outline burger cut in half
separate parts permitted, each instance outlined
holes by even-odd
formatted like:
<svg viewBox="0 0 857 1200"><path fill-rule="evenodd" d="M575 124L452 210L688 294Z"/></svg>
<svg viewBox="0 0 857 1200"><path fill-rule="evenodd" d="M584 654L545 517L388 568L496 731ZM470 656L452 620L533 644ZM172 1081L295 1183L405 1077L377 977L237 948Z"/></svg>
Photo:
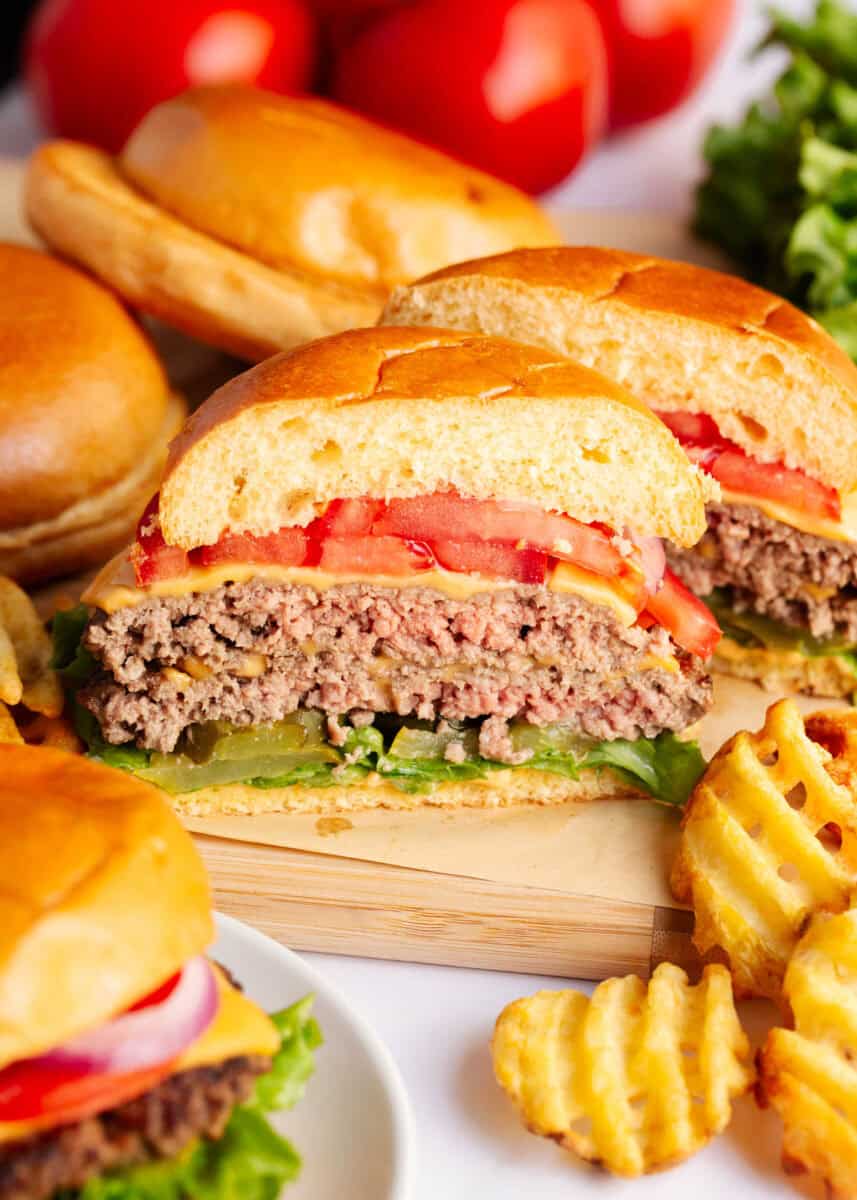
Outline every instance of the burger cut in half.
<svg viewBox="0 0 857 1200"><path fill-rule="evenodd" d="M1 745L0 752L0 1199L5 1200L179 1200L275 1197L300 1168L295 1150L269 1125L265 1113L294 1104L313 1068L312 1050L321 1040L306 999L270 1018L244 995L225 969L205 955L215 935L207 876L191 839L158 789L119 771L51 749Z"/></svg>
<svg viewBox="0 0 857 1200"><path fill-rule="evenodd" d="M57 621L58 657L76 694L79 727L93 753L162 785L191 813L410 807L420 803L485 806L643 792L681 800L700 769L699 751L676 738L705 714L712 692L705 664L720 635L713 617L666 569L660 537L689 546L704 529L704 499L714 492L665 426L629 394L602 377L546 352L499 339L433 330L381 328L342 334L274 358L231 381L200 408L173 444L163 485L141 521L135 545L102 573L84 597L90 610Z"/></svg>
<svg viewBox="0 0 857 1200"><path fill-rule="evenodd" d="M678 436L691 459L720 484L721 497L708 502L706 534L694 548L672 546L668 555L675 572L716 612L724 633L715 664L732 673L759 681L772 689L795 688L820 695L848 696L857 691L857 368L820 325L780 298L736 278L693 266L610 249L570 247L521 251L456 265L396 291L381 320L404 325L445 323L463 329L510 336L566 354L608 375L648 402Z"/></svg>

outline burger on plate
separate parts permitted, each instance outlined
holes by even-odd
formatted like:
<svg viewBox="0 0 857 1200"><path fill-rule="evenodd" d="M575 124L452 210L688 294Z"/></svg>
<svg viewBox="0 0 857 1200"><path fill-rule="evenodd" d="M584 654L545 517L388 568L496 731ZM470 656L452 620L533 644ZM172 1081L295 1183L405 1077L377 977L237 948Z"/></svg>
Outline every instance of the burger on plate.
<svg viewBox="0 0 857 1200"><path fill-rule="evenodd" d="M821 695L849 696L857 690L857 366L816 322L780 298L736 278L693 266L615 250L572 247L518 252L457 265L395 292L382 319L393 324L448 324L466 330L514 337L576 358L630 388L656 410L680 440L691 459L720 484L721 497L708 499L706 535L693 547L669 547L670 566L715 612L725 633L716 658L720 667L775 689L794 688Z"/></svg>
<svg viewBox="0 0 857 1200"><path fill-rule="evenodd" d="M690 546L704 530L704 502L717 488L691 464L670 432L646 407L606 378L544 351L500 339L427 329L379 328L342 334L273 358L231 381L198 410L172 445L163 484L142 518L134 545L105 569L83 597L89 608L57 619L58 658L75 697L79 728L93 753L166 787L187 812L404 808L420 804L488 806L626 794L682 800L702 767L698 748L679 739L708 709L712 695L706 662L720 635L713 617L666 568L660 538Z"/></svg>
<svg viewBox="0 0 857 1200"><path fill-rule="evenodd" d="M0 1196L4 1200L125 1200L272 1197L298 1172L299 1160L293 1148L268 1123L265 1113L293 1104L312 1070L312 1050L321 1040L306 999L270 1018L245 996L227 970L206 955L215 935L207 876L191 839L157 789L125 773L53 749L0 745Z"/></svg>

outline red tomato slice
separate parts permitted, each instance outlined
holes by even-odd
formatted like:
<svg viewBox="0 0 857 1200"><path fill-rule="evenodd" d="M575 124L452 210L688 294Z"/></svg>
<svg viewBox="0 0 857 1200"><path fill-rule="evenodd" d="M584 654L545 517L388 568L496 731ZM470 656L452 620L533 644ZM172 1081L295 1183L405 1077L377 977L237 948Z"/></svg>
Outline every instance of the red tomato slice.
<svg viewBox="0 0 857 1200"><path fill-rule="evenodd" d="M262 536L230 533L224 534L217 543L194 550L191 555L192 563L205 567L226 563L278 564L285 566L299 566L307 560L308 538L305 530L298 527L285 527L276 533Z"/></svg>
<svg viewBox="0 0 857 1200"><path fill-rule="evenodd" d="M114 1107L149 1090L171 1073L173 1060L144 1070L118 1075L104 1075L85 1073L65 1065L24 1060L10 1065L0 1071L0 1123L56 1116L58 1124L72 1122Z"/></svg>
<svg viewBox="0 0 857 1200"><path fill-rule="evenodd" d="M623 568L623 559L605 531L577 521L563 514L547 512L530 505L462 498L454 493L436 493L428 496L391 500L386 513L375 522L372 532L389 533L421 539L431 543L452 540L456 542L480 541L529 548L569 561L605 576L618 576Z"/></svg>
<svg viewBox="0 0 857 1200"><path fill-rule="evenodd" d="M338 499L331 502L322 517L314 523L314 531L318 530L318 536L337 536L367 534L372 530L373 524L381 515L386 507L383 500L365 498Z"/></svg>
<svg viewBox="0 0 857 1200"><path fill-rule="evenodd" d="M359 573L363 574L408 575L429 569L434 565L434 559L427 547L417 542L393 536L358 535L325 538L320 544L318 562L320 568L335 574Z"/></svg>
<svg viewBox="0 0 857 1200"><path fill-rule="evenodd" d="M178 547L167 545L162 534L158 518L159 497L157 493L149 503L138 524L136 541L132 549L131 555L137 585L142 587L161 580L179 577L187 573L189 562L187 552Z"/></svg>
<svg viewBox="0 0 857 1200"><path fill-rule="evenodd" d="M524 583L539 584L544 582L547 570L548 556L540 551L528 548L522 549L484 541L461 541L449 540L433 542L432 547L439 563L447 570L466 573L477 573L484 576Z"/></svg>
<svg viewBox="0 0 857 1200"><path fill-rule="evenodd" d="M685 650L701 658L707 658L712 654L722 635L714 614L667 568L661 587L657 592L649 596L646 606L646 612L668 631L676 643Z"/></svg>

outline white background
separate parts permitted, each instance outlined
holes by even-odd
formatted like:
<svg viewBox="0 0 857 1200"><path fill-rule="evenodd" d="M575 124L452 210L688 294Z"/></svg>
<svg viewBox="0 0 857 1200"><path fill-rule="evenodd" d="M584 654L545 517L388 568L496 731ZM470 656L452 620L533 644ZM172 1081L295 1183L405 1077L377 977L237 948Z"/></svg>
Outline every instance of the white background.
<svg viewBox="0 0 857 1200"><path fill-rule="evenodd" d="M683 1168L636 1183L619 1182L577 1165L554 1146L524 1133L492 1079L488 1046L494 1019L506 1003L541 986L561 986L561 981L497 973L390 963L312 954L315 965L338 986L384 1038L401 1068L416 1115L421 1161L415 1200L563 1200L576 1195L646 1200L655 1196L697 1200L730 1195L736 1198L799 1194L821 1196L812 1186L795 1187L779 1174L777 1162L778 1128L772 1114L759 1114L749 1101L742 1102L729 1133ZM690 210L693 183L700 173L698 149L704 129L714 120L730 120L777 72L776 54L749 65L745 56L763 31L762 6L750 0L739 0L739 17L721 61L697 96L675 115L603 147L551 199L575 207L606 206L673 211L680 217ZM0 154L26 153L39 134L22 98L13 92L0 107ZM779 7L801 13L809 6L800 0L779 0ZM322 1200L344 1200L348 1197L318 1197ZM336 1130L329 1131L335 1148Z"/></svg>

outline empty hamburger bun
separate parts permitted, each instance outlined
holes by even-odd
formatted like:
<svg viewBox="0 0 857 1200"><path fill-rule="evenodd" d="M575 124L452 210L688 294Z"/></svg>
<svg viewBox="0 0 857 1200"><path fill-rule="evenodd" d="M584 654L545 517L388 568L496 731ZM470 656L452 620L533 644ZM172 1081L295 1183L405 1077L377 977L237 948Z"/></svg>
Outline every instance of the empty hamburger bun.
<svg viewBox="0 0 857 1200"><path fill-rule="evenodd" d="M143 332L113 295L79 271L46 255L24 247L0 244L0 276L10 285L0 290L0 572L28 582L83 569L101 562L128 540L163 467L167 443L184 418L184 404L170 393L162 367Z"/></svg>
<svg viewBox="0 0 857 1200"><path fill-rule="evenodd" d="M187 549L216 542L224 530L265 534L291 524L306 525L333 499L368 496L388 499L454 489L476 499L505 498L565 512L579 519L692 545L705 529L704 501L718 489L692 465L665 425L625 390L596 373L549 352L502 339L439 330L380 327L341 334L274 357L230 381L198 409L172 444L160 496L160 523L167 542Z"/></svg>
<svg viewBox="0 0 857 1200"><path fill-rule="evenodd" d="M845 493L857 487L857 367L818 323L783 300L738 278L689 265L616 250L586 247L557 247L543 250L524 250L455 265L392 293L381 320L386 323L440 325L519 339L570 356L626 385L656 408L709 413L723 433L755 458L800 469Z"/></svg>
<svg viewBox="0 0 857 1200"><path fill-rule="evenodd" d="M0 1065L38 1054L104 1022L154 990L213 940L214 932L207 876L193 843L160 792L131 775L96 764L85 758L46 748L0 745L0 1010Z"/></svg>
<svg viewBox="0 0 857 1200"><path fill-rule="evenodd" d="M281 96L240 85L194 89L151 110L117 159L74 142L51 142L36 152L29 169L26 204L30 222L48 243L89 269L136 306L206 341L253 361L328 333L375 322L391 287L466 256L557 242L557 232L533 201L514 188L435 151L322 100Z"/></svg>

